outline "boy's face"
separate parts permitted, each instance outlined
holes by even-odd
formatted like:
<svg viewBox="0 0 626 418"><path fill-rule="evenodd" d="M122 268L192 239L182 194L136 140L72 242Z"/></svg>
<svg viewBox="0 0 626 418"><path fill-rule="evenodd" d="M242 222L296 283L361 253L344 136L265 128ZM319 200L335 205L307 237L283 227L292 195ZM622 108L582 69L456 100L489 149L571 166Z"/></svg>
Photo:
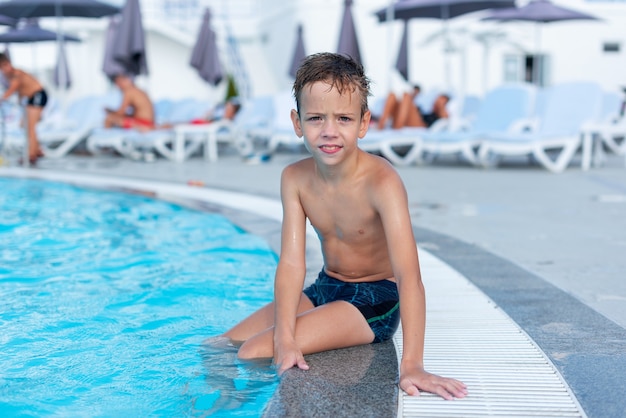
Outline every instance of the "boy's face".
<svg viewBox="0 0 626 418"><path fill-rule="evenodd" d="M5 61L1 63L0 64L0 72L2 72L5 76L10 74L12 70L11 62Z"/></svg>
<svg viewBox="0 0 626 418"><path fill-rule="evenodd" d="M370 111L361 116L361 103L358 91L349 89L341 94L335 88L324 82L316 82L303 88L300 99L300 115L293 109L291 116L296 134L300 137L304 137L305 145L315 158L323 158L325 162L340 161L357 149L358 139L364 137L369 125Z"/></svg>

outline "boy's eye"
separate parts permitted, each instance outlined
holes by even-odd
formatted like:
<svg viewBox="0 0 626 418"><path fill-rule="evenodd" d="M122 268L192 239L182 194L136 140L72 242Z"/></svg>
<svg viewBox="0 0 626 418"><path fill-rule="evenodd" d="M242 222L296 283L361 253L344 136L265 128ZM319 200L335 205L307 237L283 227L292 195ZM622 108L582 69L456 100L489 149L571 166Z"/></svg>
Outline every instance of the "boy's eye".
<svg viewBox="0 0 626 418"><path fill-rule="evenodd" d="M317 121L321 120L321 117L319 116L312 116L307 119L310 121Z"/></svg>
<svg viewBox="0 0 626 418"><path fill-rule="evenodd" d="M351 118L347 116L342 116L338 119L343 122L347 122L351 121Z"/></svg>

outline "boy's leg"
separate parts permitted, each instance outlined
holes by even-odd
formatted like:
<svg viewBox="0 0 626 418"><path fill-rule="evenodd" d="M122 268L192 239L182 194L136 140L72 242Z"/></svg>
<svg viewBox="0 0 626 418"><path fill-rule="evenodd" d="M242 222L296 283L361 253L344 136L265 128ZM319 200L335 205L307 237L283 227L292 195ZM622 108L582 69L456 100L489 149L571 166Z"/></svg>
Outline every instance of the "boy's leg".
<svg viewBox="0 0 626 418"><path fill-rule="evenodd" d="M371 343L374 339L374 333L361 313L355 306L345 301L335 301L304 312L297 317L296 326L296 342L305 355L319 352ZM265 358L273 357L273 326L264 331L249 338L241 347L239 351L239 357L244 359Z"/></svg>
<svg viewBox="0 0 626 418"><path fill-rule="evenodd" d="M252 314L227 331L223 336L239 342L245 341L256 334L269 328L274 326L274 303L272 302ZM314 308L314 306L308 298L302 293L297 312L299 314Z"/></svg>
<svg viewBox="0 0 626 418"><path fill-rule="evenodd" d="M43 108L38 106L26 106L27 122L27 132L29 147L29 158L31 162L42 156L43 156L37 137L36 130L36 126L40 119Z"/></svg>

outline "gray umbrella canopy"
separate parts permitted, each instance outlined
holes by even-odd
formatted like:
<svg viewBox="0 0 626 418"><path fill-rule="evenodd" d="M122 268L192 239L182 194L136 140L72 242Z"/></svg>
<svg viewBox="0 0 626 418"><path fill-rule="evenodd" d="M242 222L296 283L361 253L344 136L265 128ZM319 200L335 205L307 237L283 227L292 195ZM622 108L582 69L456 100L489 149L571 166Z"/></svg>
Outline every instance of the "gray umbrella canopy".
<svg viewBox="0 0 626 418"><path fill-rule="evenodd" d="M352 4L352 0L345 0L344 5L344 10L337 52L351 57L361 63L361 57L359 45L351 9Z"/></svg>
<svg viewBox="0 0 626 418"><path fill-rule="evenodd" d="M295 78L298 69L306 56L305 48L304 44L303 27L300 23L297 28L297 36L295 48L293 53L289 71L289 75L293 78Z"/></svg>
<svg viewBox="0 0 626 418"><path fill-rule="evenodd" d="M0 34L0 43L25 43L49 41L56 41L61 37L67 41L80 42L80 39L69 35L64 34L62 35L52 31L41 28L36 20L32 19L29 19L16 27L17 28L12 28L5 32Z"/></svg>
<svg viewBox="0 0 626 418"><path fill-rule="evenodd" d="M515 6L515 0L400 0L392 5L394 19L408 20L414 18L424 18L447 19L482 10L497 8L510 8ZM375 13L381 23L386 21L387 17L388 7L376 11Z"/></svg>
<svg viewBox="0 0 626 418"><path fill-rule="evenodd" d="M2 15L17 19L29 17L53 17L58 16L96 18L119 13L119 8L105 2L94 0L11 0L0 3L0 15Z"/></svg>
<svg viewBox="0 0 626 418"><path fill-rule="evenodd" d="M218 85L224 77L224 71L219 56L216 33L211 27L211 13L208 7L205 11L198 35L195 42L190 61L190 65L195 68L202 79L214 86Z"/></svg>
<svg viewBox="0 0 626 418"><path fill-rule="evenodd" d="M559 6L547 0L533 0L524 6L517 8L509 8L491 11L489 15L481 20L512 21L526 21L546 23L570 20L597 20L597 18L585 13Z"/></svg>
<svg viewBox="0 0 626 418"><path fill-rule="evenodd" d="M112 47L112 58L122 66L126 75L137 76L143 74L148 74L148 70L146 57L145 38L140 7L139 0L127 0L122 10L121 19L119 26L115 31Z"/></svg>
<svg viewBox="0 0 626 418"><path fill-rule="evenodd" d="M1 15L0 16L0 25L11 26L15 26L17 22L16 20L7 16Z"/></svg>

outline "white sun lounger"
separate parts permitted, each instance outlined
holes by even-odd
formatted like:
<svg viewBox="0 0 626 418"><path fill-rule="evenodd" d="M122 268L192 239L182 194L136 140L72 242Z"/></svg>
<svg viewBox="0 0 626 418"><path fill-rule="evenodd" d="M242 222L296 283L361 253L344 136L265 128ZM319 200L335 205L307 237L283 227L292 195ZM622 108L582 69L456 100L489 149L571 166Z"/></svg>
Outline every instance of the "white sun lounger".
<svg viewBox="0 0 626 418"><path fill-rule="evenodd" d="M465 160L474 165L478 164L477 152L483 140L491 134L512 133L519 129L520 121L526 121L531 117L535 95L535 88L529 84L505 84L490 91L481 102L475 116L471 122L463 125L456 129L438 131L428 130L421 135L423 151L426 159L431 160L443 155L460 154Z"/></svg>
<svg viewBox="0 0 626 418"><path fill-rule="evenodd" d="M603 90L596 83L590 82L571 82L557 85L549 88L545 93L545 103L537 116L538 128L516 134L503 133L499 134L491 134L481 144L479 151L479 157L481 164L487 167L496 165L500 159L509 156L531 156L545 168L553 172L561 172L568 166L576 152L583 145L582 138L583 129L587 124L597 122L601 114ZM583 148L583 154L587 154L589 150Z"/></svg>

